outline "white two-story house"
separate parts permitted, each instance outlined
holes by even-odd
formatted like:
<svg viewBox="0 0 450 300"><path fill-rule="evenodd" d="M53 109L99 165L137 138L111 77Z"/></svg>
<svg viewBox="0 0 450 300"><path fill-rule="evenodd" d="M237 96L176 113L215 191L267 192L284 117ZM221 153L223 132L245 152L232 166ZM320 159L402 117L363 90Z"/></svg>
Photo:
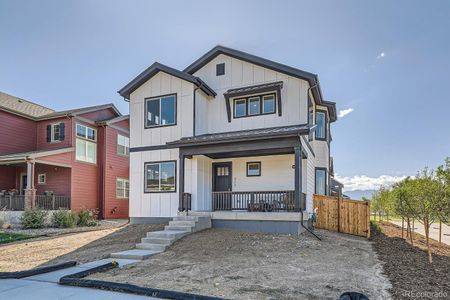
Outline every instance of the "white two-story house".
<svg viewBox="0 0 450 300"><path fill-rule="evenodd" d="M216 46L182 71L157 63L153 64L118 92L130 103L130 218L132 223L145 223L166 222L181 211L186 211L190 214L207 215L211 216L213 227L222 227L260 231L300 233L313 209L313 194L329 194L332 169L330 154L330 123L336 121L336 104L323 99L317 75L246 53L221 46Z"/></svg>

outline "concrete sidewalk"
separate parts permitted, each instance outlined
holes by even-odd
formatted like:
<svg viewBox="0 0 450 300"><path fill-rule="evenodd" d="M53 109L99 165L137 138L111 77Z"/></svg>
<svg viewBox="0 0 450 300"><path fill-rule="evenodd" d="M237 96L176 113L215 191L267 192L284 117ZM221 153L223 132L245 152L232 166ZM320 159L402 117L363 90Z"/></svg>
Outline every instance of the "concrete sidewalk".
<svg viewBox="0 0 450 300"><path fill-rule="evenodd" d="M450 245L450 226L443 224L442 225L442 243L444 243L448 245ZM439 241L439 223L433 223L430 228L430 238L435 239L433 240ZM424 225L420 223L417 219L414 223L414 231L424 236L425 236L425 234ZM399 221L389 221L392 223L401 227L403 222ZM405 231L406 229L406 221L404 225Z"/></svg>
<svg viewBox="0 0 450 300"><path fill-rule="evenodd" d="M105 300L125 299L126 300L157 299L155 298L142 296L96 289L59 285L58 283L60 278L67 275L76 273L97 266L110 262L112 259L106 259L83 264L69 268L47 273L19 279L6 279L0 280L0 299L16 300L17 299L39 299L46 300L59 299L69 299L73 300L77 299L84 300L88 299ZM116 259L120 267L137 261L135 260Z"/></svg>

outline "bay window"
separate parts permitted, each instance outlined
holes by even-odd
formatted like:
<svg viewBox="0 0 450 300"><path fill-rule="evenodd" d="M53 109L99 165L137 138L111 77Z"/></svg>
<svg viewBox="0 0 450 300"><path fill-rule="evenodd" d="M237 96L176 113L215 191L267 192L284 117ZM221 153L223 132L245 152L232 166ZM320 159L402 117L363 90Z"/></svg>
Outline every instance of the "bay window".
<svg viewBox="0 0 450 300"><path fill-rule="evenodd" d="M318 140L326 140L327 132L326 131L327 126L326 113L323 111L317 111L316 114L316 124L317 126L315 132L315 138Z"/></svg>

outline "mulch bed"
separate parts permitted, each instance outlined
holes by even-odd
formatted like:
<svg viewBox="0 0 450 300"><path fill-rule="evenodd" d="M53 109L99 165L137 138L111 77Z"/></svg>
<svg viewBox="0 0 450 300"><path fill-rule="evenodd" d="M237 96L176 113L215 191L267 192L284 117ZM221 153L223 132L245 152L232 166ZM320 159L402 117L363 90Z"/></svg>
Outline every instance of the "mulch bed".
<svg viewBox="0 0 450 300"><path fill-rule="evenodd" d="M379 259L384 262L383 268L392 285L391 292L393 299L412 299L416 298L429 299L449 299L450 295L450 246L430 239L430 243L433 254L433 263L429 264L426 250L425 237L419 234L415 234L413 246L408 242L401 238L401 227L395 225L387 222L379 222L381 232L373 230L371 239L374 243L374 247Z"/></svg>

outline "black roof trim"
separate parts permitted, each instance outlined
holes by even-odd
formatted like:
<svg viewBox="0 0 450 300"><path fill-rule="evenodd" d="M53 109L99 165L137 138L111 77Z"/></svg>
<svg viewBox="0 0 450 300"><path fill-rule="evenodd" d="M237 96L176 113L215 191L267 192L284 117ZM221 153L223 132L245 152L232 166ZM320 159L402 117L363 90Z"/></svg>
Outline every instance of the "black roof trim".
<svg viewBox="0 0 450 300"><path fill-rule="evenodd" d="M276 127L246 130L200 135L182 138L179 140L167 143L167 145L189 146L194 145L204 144L227 143L241 141L258 140L272 138L289 137L307 134L310 132L307 124L302 125L299 125Z"/></svg>
<svg viewBox="0 0 450 300"><path fill-rule="evenodd" d="M333 122L337 120L335 104L331 102L324 103L317 74L315 74L298 69L279 63L241 51L218 45L209 51L182 71L187 73L193 74L217 56L222 54L264 67L269 69L295 77L308 81L311 87L317 86L317 88L311 88L314 98L318 100L319 104L327 106L330 111L330 121Z"/></svg>
<svg viewBox="0 0 450 300"><path fill-rule="evenodd" d="M253 93L259 93L260 91L264 91L272 89L278 89L282 88L283 84L283 81L276 81L278 82L273 82L267 83L251 86L247 86L239 88L230 89L225 92L224 95L227 96L232 97L236 95L238 96L241 95L247 94L249 95Z"/></svg>
<svg viewBox="0 0 450 300"><path fill-rule="evenodd" d="M144 83L155 75L160 71L179 78L192 83L201 89L206 95L215 97L216 93L204 82L199 78L192 75L175 69L159 63L155 62L130 82L117 92L124 98L129 99L131 93L134 91Z"/></svg>

